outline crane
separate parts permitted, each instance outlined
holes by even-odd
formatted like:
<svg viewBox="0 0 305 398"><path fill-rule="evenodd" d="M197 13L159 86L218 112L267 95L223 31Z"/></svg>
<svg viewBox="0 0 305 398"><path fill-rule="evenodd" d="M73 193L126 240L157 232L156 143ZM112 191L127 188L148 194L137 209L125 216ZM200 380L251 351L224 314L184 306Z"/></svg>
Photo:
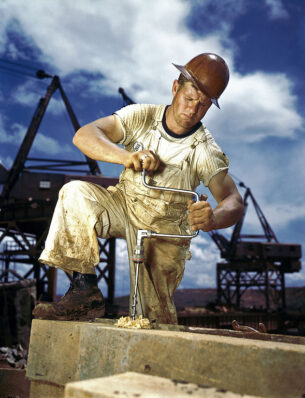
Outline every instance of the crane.
<svg viewBox="0 0 305 398"><path fill-rule="evenodd" d="M34 158L28 156L40 124L47 109L50 100L55 91L59 91L75 131L80 128L78 121L58 76L52 76L42 70L38 70L35 76L40 79L50 78L51 82L47 88L45 95L39 100L30 124L12 166L9 171L0 163L0 183L3 187L0 197L0 261L3 265L0 271L0 281L7 282L12 278L23 279L31 277L36 279L37 296L50 300L55 300L56 294L56 269L39 263L38 258L43 248L57 199L58 192L65 183L75 179L93 182L105 187L116 184L118 179L103 176L98 164L95 160L85 157L85 161ZM115 265L115 238L103 240L98 240L100 251L100 262L97 266L97 272L98 280L104 279L108 287L108 302L112 304L114 297ZM14 268L16 264L26 267L26 271L22 274Z"/></svg>
<svg viewBox="0 0 305 398"><path fill-rule="evenodd" d="M216 244L220 252L221 258L225 260L217 264L217 299L218 303L223 303L229 306L234 305L240 308L242 296L248 288L256 288L264 294L265 298L265 306L268 311L272 306L278 308L285 309L286 305L285 288L285 274L300 271L301 267L300 259L302 255L301 245L292 243L280 243L266 218L263 213L250 188L246 186L242 181L238 185L246 190L243 197L244 209L244 213L241 220L234 226L230 241L221 233L214 231L209 232L209 235ZM257 217L262 228L263 233L259 234L242 234L242 230L249 205L252 201Z"/></svg>

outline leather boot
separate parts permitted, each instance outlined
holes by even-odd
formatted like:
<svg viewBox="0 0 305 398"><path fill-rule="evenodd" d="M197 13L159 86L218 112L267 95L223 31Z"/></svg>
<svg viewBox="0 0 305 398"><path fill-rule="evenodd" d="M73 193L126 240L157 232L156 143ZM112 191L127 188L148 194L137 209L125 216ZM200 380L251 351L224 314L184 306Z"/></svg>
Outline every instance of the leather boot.
<svg viewBox="0 0 305 398"><path fill-rule="evenodd" d="M90 320L99 317L103 317L105 313L105 300L97 284L97 276L90 274L81 274L77 272L73 272L73 278L69 289L63 297L57 303L40 303L33 309L33 316L38 319L59 320Z"/></svg>

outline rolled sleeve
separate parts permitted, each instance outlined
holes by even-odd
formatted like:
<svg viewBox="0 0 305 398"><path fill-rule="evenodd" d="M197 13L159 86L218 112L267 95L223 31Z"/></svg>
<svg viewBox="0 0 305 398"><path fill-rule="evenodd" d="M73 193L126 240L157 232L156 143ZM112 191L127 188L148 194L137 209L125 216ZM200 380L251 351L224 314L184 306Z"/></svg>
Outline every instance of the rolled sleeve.
<svg viewBox="0 0 305 398"><path fill-rule="evenodd" d="M130 105L123 108L115 112L114 114L119 120L121 124L123 131L124 135L122 139L119 144L126 146L130 143L133 138L137 133L137 132L141 130L145 124L145 121L147 117L147 111L145 106L138 104L133 104L135 105Z"/></svg>
<svg viewBox="0 0 305 398"><path fill-rule="evenodd" d="M205 184L203 185L208 186L213 176L224 170L228 170L229 164L229 160L227 156L223 153L221 149L216 143L213 138L208 140L201 145L200 155L197 164L197 170L200 180Z"/></svg>

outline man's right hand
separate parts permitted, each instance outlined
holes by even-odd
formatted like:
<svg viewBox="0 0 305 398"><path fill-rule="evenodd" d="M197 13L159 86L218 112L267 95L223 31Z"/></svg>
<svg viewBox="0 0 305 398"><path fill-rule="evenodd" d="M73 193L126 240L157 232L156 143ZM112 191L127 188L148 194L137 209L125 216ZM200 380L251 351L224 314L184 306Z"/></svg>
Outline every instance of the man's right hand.
<svg viewBox="0 0 305 398"><path fill-rule="evenodd" d="M127 158L124 162L124 166L127 168L132 168L136 171L141 171L144 169L151 172L155 171L159 168L160 162L159 158L151 151L147 150L141 150L143 151L131 152Z"/></svg>

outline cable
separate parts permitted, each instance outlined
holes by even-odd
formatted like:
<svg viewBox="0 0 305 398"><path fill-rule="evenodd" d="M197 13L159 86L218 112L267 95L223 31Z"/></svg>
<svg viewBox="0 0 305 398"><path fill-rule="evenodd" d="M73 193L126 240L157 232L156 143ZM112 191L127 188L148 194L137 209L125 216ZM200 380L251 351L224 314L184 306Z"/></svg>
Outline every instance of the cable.
<svg viewBox="0 0 305 398"><path fill-rule="evenodd" d="M29 77L33 79L38 79L36 78L42 79L46 77L51 77L53 76L46 73L41 69L37 66L37 67L27 65L13 61L2 58L0 58L0 71L4 71L8 73L16 74L25 76ZM9 67L10 64L13 67ZM2 64L1 63L4 63L4 65Z"/></svg>
<svg viewBox="0 0 305 398"><path fill-rule="evenodd" d="M7 67L0 65L0 70L2 70L8 73L10 73L26 76L32 78L36 80L36 78L34 74L30 74L25 72L20 71Z"/></svg>
<svg viewBox="0 0 305 398"><path fill-rule="evenodd" d="M4 58L0 58L0 62L3 62L8 64L13 65L17 67L20 67L33 70L34 71L35 71L40 68L38 67L36 67L23 64L19 62L9 60Z"/></svg>
<svg viewBox="0 0 305 398"><path fill-rule="evenodd" d="M230 172L231 173L229 173L231 177L234 177L232 178L239 182L239 186L244 187L242 188L247 188L243 181L238 178L238 177L234 175Z"/></svg>

